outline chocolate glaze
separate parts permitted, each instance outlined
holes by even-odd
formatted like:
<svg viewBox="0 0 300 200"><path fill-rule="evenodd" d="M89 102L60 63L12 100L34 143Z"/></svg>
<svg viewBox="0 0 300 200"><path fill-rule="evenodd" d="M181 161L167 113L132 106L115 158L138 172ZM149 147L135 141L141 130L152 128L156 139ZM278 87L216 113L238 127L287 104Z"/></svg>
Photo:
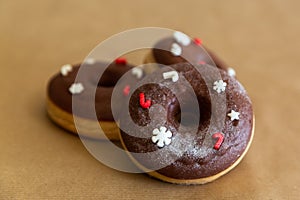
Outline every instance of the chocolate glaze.
<svg viewBox="0 0 300 200"><path fill-rule="evenodd" d="M159 104L164 107L168 114L167 117L163 116L156 116L158 121L165 121L164 126L174 134L170 145L163 148L168 148L177 142L173 141L180 136L183 140L190 137L189 132L178 132L179 123L178 118L178 114L183 114L177 100L178 95L183 95L187 103L182 106L189 105L190 95L186 92L184 87L180 88L182 76L192 85L198 100L200 113L200 117L197 134L193 141L193 144L183 143L184 146L191 145L191 148L186 152L181 157L171 164L156 171L167 177L178 179L195 179L207 177L217 174L231 166L242 154L245 150L250 140L253 126L253 113L251 101L242 85L234 78L229 76L224 70L216 69L227 84L224 99L226 99L225 103L219 100L216 91L213 96L209 96L208 87L212 88L215 80L211 77L211 71L207 71L205 82L203 78L194 67L187 63L180 63L180 64L169 66L178 71L179 75L179 92L174 94L166 87L170 82L162 78L157 83L157 77L162 77L161 73L171 70L163 68L144 78L149 80L156 79L155 83L142 85L135 90L129 101L129 110L131 119L122 117L120 121L121 127L130 126L130 119L139 126L145 127L150 125L149 109L144 109L139 106L139 93L144 91L146 99L151 99L152 105ZM145 153L159 150L159 147L151 141L152 132L146 133L135 132L135 136L121 130L121 136L124 144L129 152L140 153ZM141 159L133 154L132 155L140 164L149 169L152 169L153 163L162 163L167 155L159 153L158 156ZM211 99L213 98L216 103L218 112L224 109L227 113L218 113L216 124L222 124L220 130L213 128L209 131L208 127L211 122ZM216 131L221 131L224 135L224 141L219 150L212 149L216 141L210 137ZM239 120L231 121L227 115L232 109L240 113ZM188 113L184 113L193 117L193 108ZM153 130L158 127L152 124L149 130ZM170 147L170 151L176 154L176 149ZM193 124L185 124L185 126L193 126ZM204 137L210 142L204 142ZM196 65L200 68L204 65Z"/></svg>
<svg viewBox="0 0 300 200"><path fill-rule="evenodd" d="M193 42L191 42L188 46L184 46L180 44L176 43L182 48L182 55L180 56L175 56L169 51L165 51L170 49L172 44L176 42L174 38L173 37L169 37L161 40L157 42L152 50L153 55L156 62L161 64L168 65L185 62L188 60L193 64L199 64L200 61L203 61L208 64L214 66L216 65L219 69L227 70L229 67L225 62L209 49L205 48L206 52L203 50L204 46L199 46ZM207 53L211 58L211 60L207 55ZM210 61L213 59L214 63ZM167 49L165 50L161 50L163 49Z"/></svg>
<svg viewBox="0 0 300 200"><path fill-rule="evenodd" d="M114 63L110 64L108 68L104 72L100 80L98 76L100 72L104 70L104 67L108 64L103 62L97 62L94 64L82 67L86 67L85 72L80 81L84 87L84 91L79 94L75 94L76 100L79 104L80 109L78 109L76 115L80 117L89 119L93 119L92 113L96 112L98 120L109 121L114 121L111 109L111 98L113 90L115 85L122 76L125 73L134 67L131 65L116 64ZM76 78L78 71L81 65L79 64L73 66L73 70L66 76L64 76L59 73L52 77L48 85L48 96L53 103L65 111L71 114L75 114L72 110L72 95L69 91L69 87L73 84ZM96 84L97 86L95 97L95 109L88 105L87 100L90 92L93 92L91 88L95 88ZM134 76L132 76L130 82L122 84L124 85L138 81ZM124 98L123 94L120 94L119 98Z"/></svg>

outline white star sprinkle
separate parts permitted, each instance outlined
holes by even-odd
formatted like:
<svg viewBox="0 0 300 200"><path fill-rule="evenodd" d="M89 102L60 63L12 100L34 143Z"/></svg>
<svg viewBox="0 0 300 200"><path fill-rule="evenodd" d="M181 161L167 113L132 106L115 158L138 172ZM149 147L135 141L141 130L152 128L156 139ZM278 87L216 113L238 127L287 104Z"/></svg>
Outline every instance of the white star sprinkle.
<svg viewBox="0 0 300 200"><path fill-rule="evenodd" d="M69 64L64 65L62 66L60 71L63 76L67 76L69 72L73 71L72 70L72 66Z"/></svg>
<svg viewBox="0 0 300 200"><path fill-rule="evenodd" d="M233 110L232 109L230 114L229 112L228 115L231 119L231 121L238 120L239 120L239 117L240 113Z"/></svg>
<svg viewBox="0 0 300 200"><path fill-rule="evenodd" d="M140 68L140 67L136 67L132 69L132 74L136 76L138 79L142 78L143 74L143 69Z"/></svg>
<svg viewBox="0 0 300 200"><path fill-rule="evenodd" d="M236 74L235 70L232 68L228 68L227 71L228 75L232 77L234 77Z"/></svg>
<svg viewBox="0 0 300 200"><path fill-rule="evenodd" d="M227 83L222 80L218 80L220 81L216 81L215 80L213 89L219 93L222 93L220 92L225 91L227 84Z"/></svg>
<svg viewBox="0 0 300 200"><path fill-rule="evenodd" d="M69 92L72 94L80 94L84 89L83 85L80 83L73 83L69 89Z"/></svg>
<svg viewBox="0 0 300 200"><path fill-rule="evenodd" d="M158 130L157 128L153 130L152 142L157 144L157 146L161 148L165 146L165 145L169 145L171 142L172 132L168 130L167 132L167 128L163 126L161 126Z"/></svg>
<svg viewBox="0 0 300 200"><path fill-rule="evenodd" d="M171 50L170 50L173 55L176 56L180 56L182 52L182 50L180 46L176 43L173 43L171 47Z"/></svg>
<svg viewBox="0 0 300 200"><path fill-rule="evenodd" d="M185 34L181 32L177 31L176 30L173 34L173 36L177 43L182 44L180 45L186 46L190 44L191 43L191 39Z"/></svg>

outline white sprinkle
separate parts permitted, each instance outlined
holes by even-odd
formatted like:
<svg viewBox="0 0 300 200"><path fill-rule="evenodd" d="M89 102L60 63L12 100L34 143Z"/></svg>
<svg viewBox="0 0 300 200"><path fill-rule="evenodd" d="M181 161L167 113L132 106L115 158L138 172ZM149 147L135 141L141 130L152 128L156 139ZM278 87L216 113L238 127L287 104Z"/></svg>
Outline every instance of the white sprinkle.
<svg viewBox="0 0 300 200"><path fill-rule="evenodd" d="M95 64L95 62L96 62L94 58L87 58L85 61L85 63L91 65Z"/></svg>
<svg viewBox="0 0 300 200"><path fill-rule="evenodd" d="M227 71L228 75L232 77L236 76L236 73L234 69L232 68L228 68Z"/></svg>
<svg viewBox="0 0 300 200"><path fill-rule="evenodd" d="M60 71L63 76L67 76L69 72L73 71L72 70L72 66L69 64L64 65L62 66Z"/></svg>
<svg viewBox="0 0 300 200"><path fill-rule="evenodd" d="M179 77L178 73L176 72L178 71L171 71L163 73L163 78L166 79L167 79L171 78L173 82L174 82L178 81Z"/></svg>
<svg viewBox="0 0 300 200"><path fill-rule="evenodd" d="M136 67L132 69L132 74L136 76L138 79L142 78L143 74L143 70L139 67Z"/></svg>
<svg viewBox="0 0 300 200"><path fill-rule="evenodd" d="M222 93L220 92L225 91L227 84L227 83L222 80L218 80L220 81L216 81L215 80L213 89L219 93Z"/></svg>
<svg viewBox="0 0 300 200"><path fill-rule="evenodd" d="M83 85L80 83L73 83L69 89L69 92L72 94L80 94L84 89Z"/></svg>
<svg viewBox="0 0 300 200"><path fill-rule="evenodd" d="M171 47L171 50L170 50L173 55L176 56L180 56L182 52L182 48L176 43L173 43Z"/></svg>
<svg viewBox="0 0 300 200"><path fill-rule="evenodd" d="M161 148L165 146L165 145L169 145L171 142L172 132L168 130L167 132L167 128L163 126L161 126L158 130L157 128L153 130L152 142L157 144L157 146Z"/></svg>
<svg viewBox="0 0 300 200"><path fill-rule="evenodd" d="M173 36L177 43L182 44L180 45L186 46L190 44L191 43L191 39L185 34L181 32L177 31L176 30L173 34Z"/></svg>
<svg viewBox="0 0 300 200"><path fill-rule="evenodd" d="M229 112L228 115L231 119L231 121L235 120L239 120L239 117L240 113L233 110L232 109L230 114Z"/></svg>

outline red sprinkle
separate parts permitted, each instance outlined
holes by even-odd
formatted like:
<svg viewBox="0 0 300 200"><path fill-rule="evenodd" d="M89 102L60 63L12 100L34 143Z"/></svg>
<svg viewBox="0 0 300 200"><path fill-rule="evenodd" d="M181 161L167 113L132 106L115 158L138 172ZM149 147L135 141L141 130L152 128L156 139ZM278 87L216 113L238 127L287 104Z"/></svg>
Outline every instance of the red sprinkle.
<svg viewBox="0 0 300 200"><path fill-rule="evenodd" d="M221 133L214 133L212 137L214 138L218 138L218 139L214 146L214 149L218 150L222 144L224 140L224 135Z"/></svg>
<svg viewBox="0 0 300 200"><path fill-rule="evenodd" d="M202 40L199 38L194 38L194 43L199 46L202 45Z"/></svg>
<svg viewBox="0 0 300 200"><path fill-rule="evenodd" d="M202 60L198 62L200 63L198 64L202 64L202 65L206 64L206 62Z"/></svg>
<svg viewBox="0 0 300 200"><path fill-rule="evenodd" d="M146 100L145 102L145 97L144 93L140 93L139 98L140 96L140 104L142 108L146 108L145 109L150 107L151 105L151 101L150 100Z"/></svg>
<svg viewBox="0 0 300 200"><path fill-rule="evenodd" d="M128 96L128 95L130 91L130 86L128 85L126 85L123 90L123 92L124 96Z"/></svg>
<svg viewBox="0 0 300 200"><path fill-rule="evenodd" d="M126 65L127 63L127 62L126 58L120 58L122 57L118 58L115 60L116 65L117 64Z"/></svg>

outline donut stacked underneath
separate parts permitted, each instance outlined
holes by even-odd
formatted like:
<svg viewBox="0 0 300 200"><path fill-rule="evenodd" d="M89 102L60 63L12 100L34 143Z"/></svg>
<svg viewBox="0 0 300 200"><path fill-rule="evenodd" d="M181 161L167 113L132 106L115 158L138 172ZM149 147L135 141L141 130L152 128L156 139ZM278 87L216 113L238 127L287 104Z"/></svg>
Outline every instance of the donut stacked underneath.
<svg viewBox="0 0 300 200"><path fill-rule="evenodd" d="M133 65L114 63L110 64L102 62L93 62L95 63L80 65L80 64L72 66L68 65L62 67L61 73L57 74L49 81L47 93L47 110L50 117L53 121L68 130L74 133L78 133L74 123L73 114L77 117L78 121L77 125L81 127L83 137L84 136L101 139L105 137L103 134L105 133L108 138L118 140L118 136L119 130L111 110L111 97L115 85L122 76L128 71L133 69ZM132 75L126 85L133 84L139 80L136 76ZM80 79L77 76L80 69L81 66L85 69L81 74ZM76 100L76 114L72 108L72 100L74 104L74 100ZM99 133L99 122L103 131L103 132ZM96 99L90 99L92 92ZM120 94L119 98L124 98L124 96ZM91 106L91 100L95 107ZM100 79L99 81L100 74L103 74ZM78 80L75 83L76 76ZM109 68L105 69L106 65Z"/></svg>

